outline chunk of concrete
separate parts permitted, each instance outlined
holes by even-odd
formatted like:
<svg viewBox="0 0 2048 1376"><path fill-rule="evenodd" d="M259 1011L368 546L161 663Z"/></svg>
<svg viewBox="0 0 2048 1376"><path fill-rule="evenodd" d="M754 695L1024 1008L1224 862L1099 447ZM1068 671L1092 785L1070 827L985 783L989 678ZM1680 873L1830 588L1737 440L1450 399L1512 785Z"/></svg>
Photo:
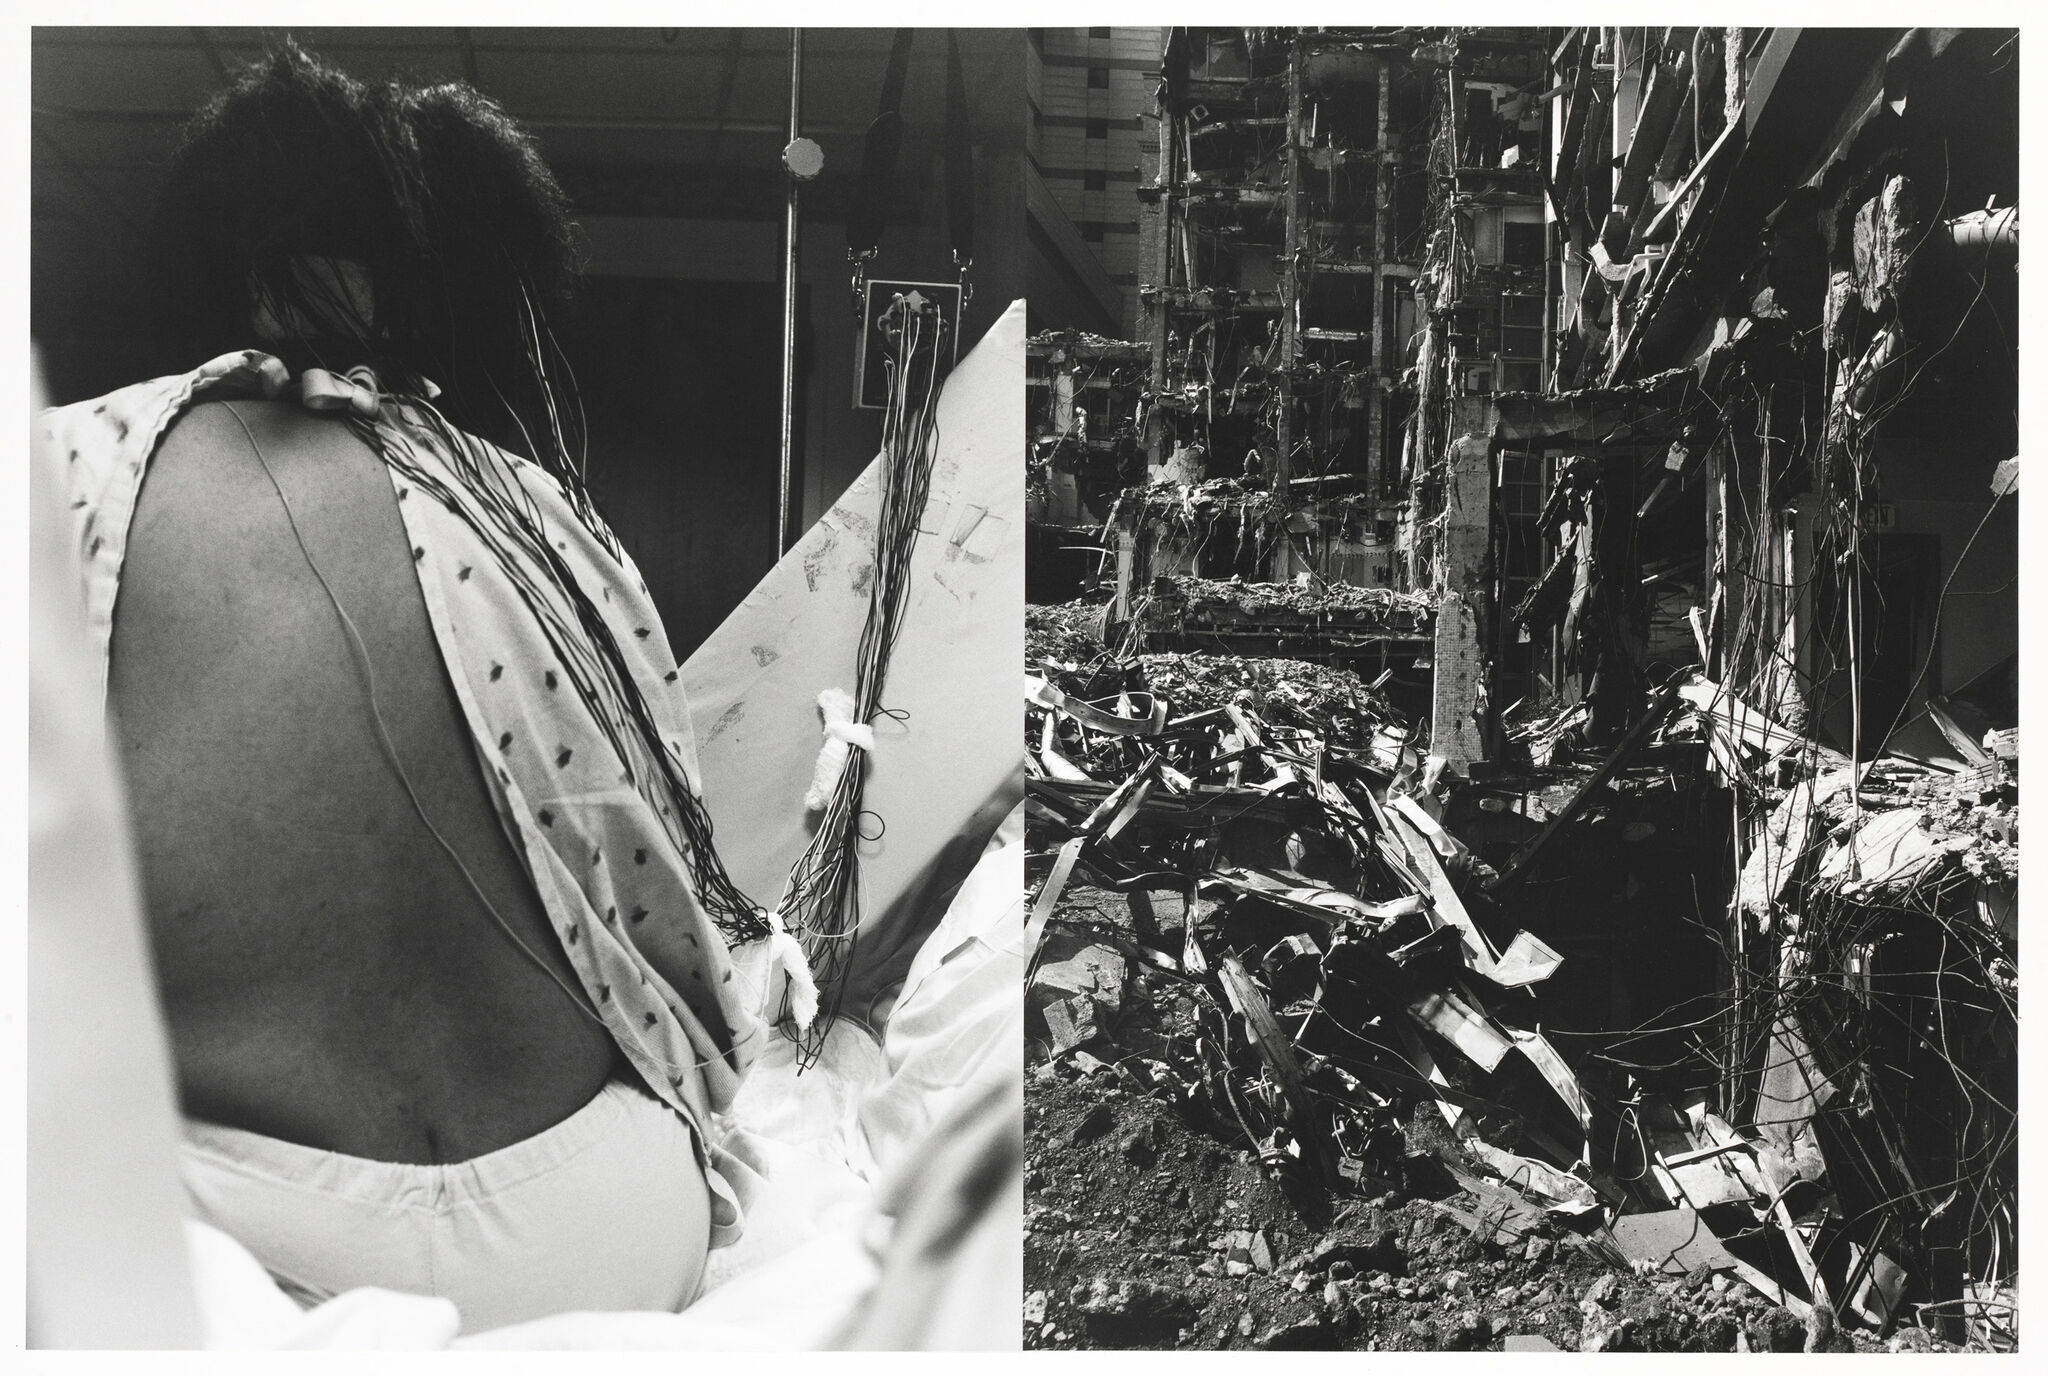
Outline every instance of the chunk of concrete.
<svg viewBox="0 0 2048 1376"><path fill-rule="evenodd" d="M1056 929L1048 932L1041 947L1042 958L1031 981L1026 1003L1041 1010L1049 1004L1079 996L1091 1000L1105 1018L1113 1018L1120 1008L1127 971L1127 960L1113 948L1088 941L1076 934Z"/></svg>

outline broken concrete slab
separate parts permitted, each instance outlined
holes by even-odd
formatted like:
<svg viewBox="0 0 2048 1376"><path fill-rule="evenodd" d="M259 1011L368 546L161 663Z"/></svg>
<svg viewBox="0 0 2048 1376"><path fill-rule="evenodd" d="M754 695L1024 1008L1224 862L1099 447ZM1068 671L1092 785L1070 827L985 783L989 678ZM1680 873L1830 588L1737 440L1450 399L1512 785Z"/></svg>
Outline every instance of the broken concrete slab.
<svg viewBox="0 0 2048 1376"><path fill-rule="evenodd" d="M1801 1178L1819 1180L1826 1167L1811 1125L1812 1116L1834 1096L1836 1089L1820 1072L1796 1019L1782 1017L1772 1030L1755 1112L1755 1124L1766 1141ZM1767 1174L1774 1162L1760 1157Z"/></svg>
<svg viewBox="0 0 2048 1376"><path fill-rule="evenodd" d="M1617 1248L1632 1263L1674 1276L1688 1275L1700 1270L1733 1270L1736 1261L1692 1208L1682 1206L1666 1211L1620 1215L1609 1224L1609 1231Z"/></svg>
<svg viewBox="0 0 2048 1376"><path fill-rule="evenodd" d="M1869 1258L1866 1275L1850 1300L1850 1309L1872 1326L1881 1327L1889 1323L1898 1312L1898 1307L1907 1279L1905 1269L1884 1253L1872 1253ZM1850 1250L1850 1270L1852 1274L1863 1264L1865 1249L1853 1240L1848 1243Z"/></svg>
<svg viewBox="0 0 2048 1376"><path fill-rule="evenodd" d="M1048 932L1042 944L1041 957L1027 992L1027 1007L1043 1008L1048 1004L1078 997L1088 999L1105 1018L1113 1018L1121 1007L1129 963L1119 951L1070 931L1055 929Z"/></svg>
<svg viewBox="0 0 2048 1376"><path fill-rule="evenodd" d="M1075 996L1043 1004L1041 1011L1051 1039L1052 1053L1056 1057L1094 1040L1100 1034L1094 1002L1085 996Z"/></svg>

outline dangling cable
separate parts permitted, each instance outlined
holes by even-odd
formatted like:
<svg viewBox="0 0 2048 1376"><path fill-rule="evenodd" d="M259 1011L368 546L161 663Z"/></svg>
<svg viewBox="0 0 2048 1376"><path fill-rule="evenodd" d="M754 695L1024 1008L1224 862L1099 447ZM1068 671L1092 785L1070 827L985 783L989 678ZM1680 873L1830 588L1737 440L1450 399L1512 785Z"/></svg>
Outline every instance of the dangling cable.
<svg viewBox="0 0 2048 1376"><path fill-rule="evenodd" d="M408 397L405 407L419 414L424 435L433 440L458 482L452 487L412 454L413 437L397 426L351 417L350 426L388 465L467 524L490 551L554 651L569 682L611 744L631 782L657 814L689 867L698 899L730 942L764 939L772 930L764 912L734 885L713 846L711 821L677 754L664 737L626 663L609 622L585 592L556 545L530 495L479 442L455 429L426 401ZM596 515L577 513L588 524Z"/></svg>
<svg viewBox="0 0 2048 1376"><path fill-rule="evenodd" d="M401 761L380 707L374 667L359 630L309 550L294 509L246 422L232 403L222 403L242 430L260 467L278 497L290 529L307 566L329 600L345 632L352 658L364 680L369 711L378 743L422 825L455 866L468 888L515 947L567 994L580 1011L603 1025L588 1003L586 995L562 979L558 972L527 944L490 901L460 855L430 819Z"/></svg>
<svg viewBox="0 0 2048 1376"><path fill-rule="evenodd" d="M890 660L910 594L910 573L936 452L937 412L948 327L937 304L915 295L895 298L880 325L890 351L873 579L868 609L857 651L852 721L864 726L885 713L880 704ZM818 1014L800 1033L800 1063L809 1066L815 1059L839 1010L864 911L859 850L867 760L865 750L854 750L838 774L809 845L792 870L777 917L803 944L819 994Z"/></svg>
<svg viewBox="0 0 2048 1376"><path fill-rule="evenodd" d="M589 995L568 982L520 936L493 904L458 851L433 822L404 767L381 709L373 662L357 626L311 553L290 501L247 424L233 403L222 403L243 432L258 463L278 497L292 535L310 572L320 585L343 627L352 659L364 681L369 713L380 749L423 827L453 864L474 897L509 941L567 995L573 1005L609 1036L613 1034L591 1004ZM719 1057L705 1057L685 1065L668 1061L642 1046L640 1052L670 1074L700 1069ZM713 1027L716 1019L699 1010L700 1018ZM718 1029L730 1040L729 1029Z"/></svg>

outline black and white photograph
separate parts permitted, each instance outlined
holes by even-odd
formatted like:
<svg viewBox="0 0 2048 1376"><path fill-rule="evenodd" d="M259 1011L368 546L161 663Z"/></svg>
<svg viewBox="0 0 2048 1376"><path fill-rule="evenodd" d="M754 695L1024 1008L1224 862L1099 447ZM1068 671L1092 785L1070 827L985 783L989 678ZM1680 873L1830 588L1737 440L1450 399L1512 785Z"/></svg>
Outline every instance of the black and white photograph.
<svg viewBox="0 0 2048 1376"><path fill-rule="evenodd" d="M2019 35L2015 28L1393 27L1032 29L1029 38L1027 857L1025 1348L1414 1352L2015 1352L2019 1342Z"/></svg>
<svg viewBox="0 0 2048 1376"><path fill-rule="evenodd" d="M39 14L19 38L27 115L24 918L19 927L24 1349L992 1352L1028 1367L1136 1352L2001 1354L2021 1352L2020 587L2033 573L2017 484L2033 393L2021 377L2022 36L2015 15L1966 6L1967 28L1876 27L1893 9L1805 8L1818 26L1452 25L1416 7L1354 7L1341 26L1187 26L1170 7L760 10L756 27L635 25L651 8L493 12L491 24L184 24L124 5Z"/></svg>
<svg viewBox="0 0 2048 1376"><path fill-rule="evenodd" d="M1015 743L1024 567L1024 37L1020 28L390 28L38 27L29 32L29 332L35 368L29 494L26 1345L39 1348L386 1349L1015 1349L1021 1260L1022 764Z"/></svg>

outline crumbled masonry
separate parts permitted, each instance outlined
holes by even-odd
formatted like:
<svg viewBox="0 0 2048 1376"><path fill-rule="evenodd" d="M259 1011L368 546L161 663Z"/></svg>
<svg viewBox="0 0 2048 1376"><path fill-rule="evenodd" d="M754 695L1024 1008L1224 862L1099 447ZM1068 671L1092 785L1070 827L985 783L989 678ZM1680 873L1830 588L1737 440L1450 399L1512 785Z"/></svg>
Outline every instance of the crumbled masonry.
<svg viewBox="0 0 2048 1376"><path fill-rule="evenodd" d="M1701 1096L1620 1068L1643 1030L1547 1041L1533 994L1569 961L1494 896L1514 852L1445 824L1520 816L1526 834L1565 812L1604 762L1566 721L1522 724L1550 759L1455 787L1428 787L1426 745L1366 681L1345 670L1282 660L1157 653L1115 659L1100 648L1094 608L1032 608L1027 649L1027 757L1036 962L1029 990L1031 1345L1498 1347L1533 1335L1568 1349L1801 1350L1824 1328L1821 1346L1942 1347L1944 1339L1893 1314L1904 1288L1898 1257L1881 1250L1857 1278L1812 1269L1828 1233L1831 1151L1868 1166L1854 1099L1878 1086L1821 1078L1816 1047L1855 1014L1788 971L1761 1071L1771 1109L1738 1127ZM2010 870L2018 821L2004 774L1963 781L1889 760L1866 781L1863 811L1824 801L1795 866L1813 907L1841 925L1878 903L1959 926L2011 1017L2017 950L1976 913L1942 913L1943 897ZM1699 773L1714 740L1761 763L1769 746L1746 744L1717 707L1679 704L1595 805L1572 814L1565 850L1638 835L1685 772ZM1840 860L1878 835L1886 868L1844 885ZM1810 776L1784 791L1793 800L1813 794Z"/></svg>

